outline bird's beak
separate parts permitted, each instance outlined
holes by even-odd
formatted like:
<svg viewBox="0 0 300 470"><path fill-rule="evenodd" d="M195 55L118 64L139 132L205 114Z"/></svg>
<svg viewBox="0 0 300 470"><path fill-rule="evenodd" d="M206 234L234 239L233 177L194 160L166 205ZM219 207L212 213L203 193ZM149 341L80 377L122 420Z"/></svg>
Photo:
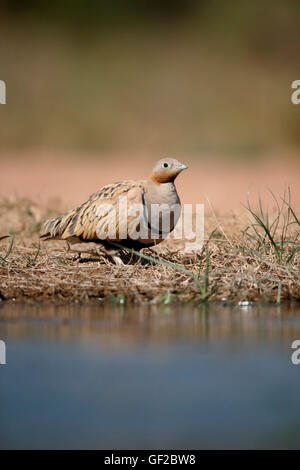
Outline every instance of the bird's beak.
<svg viewBox="0 0 300 470"><path fill-rule="evenodd" d="M183 164L182 164L177 168L181 171L187 169L189 168L185 165Z"/></svg>

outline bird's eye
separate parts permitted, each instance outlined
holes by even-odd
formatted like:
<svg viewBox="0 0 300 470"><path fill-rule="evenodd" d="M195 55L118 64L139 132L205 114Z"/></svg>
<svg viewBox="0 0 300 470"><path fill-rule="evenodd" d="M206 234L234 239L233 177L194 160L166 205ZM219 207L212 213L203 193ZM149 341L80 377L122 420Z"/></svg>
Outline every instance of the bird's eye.
<svg viewBox="0 0 300 470"><path fill-rule="evenodd" d="M164 168L168 168L169 164L168 166L168 163L164 163L163 166Z"/></svg>

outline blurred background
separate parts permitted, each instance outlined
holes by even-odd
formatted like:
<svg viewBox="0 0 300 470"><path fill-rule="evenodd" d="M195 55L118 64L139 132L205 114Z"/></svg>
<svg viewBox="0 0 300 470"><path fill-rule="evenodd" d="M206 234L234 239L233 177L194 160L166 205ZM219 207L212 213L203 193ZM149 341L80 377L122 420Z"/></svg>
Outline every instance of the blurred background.
<svg viewBox="0 0 300 470"><path fill-rule="evenodd" d="M296 0L227 0L181 0L163 1L155 0L67 1L2 0L0 8L0 79L7 83L7 105L0 105L0 196L16 194L45 200L56 197L68 204L79 202L103 184L116 180L146 177L156 160L165 156L173 156L188 164L190 169L178 182L184 202L202 202L207 194L217 209L225 210L237 209L252 184L262 189L269 186L275 191L283 191L285 185L290 184L295 202L300 203L299 175L300 165L300 106L291 104L291 83L300 77L299 65L300 49L300 3Z"/></svg>

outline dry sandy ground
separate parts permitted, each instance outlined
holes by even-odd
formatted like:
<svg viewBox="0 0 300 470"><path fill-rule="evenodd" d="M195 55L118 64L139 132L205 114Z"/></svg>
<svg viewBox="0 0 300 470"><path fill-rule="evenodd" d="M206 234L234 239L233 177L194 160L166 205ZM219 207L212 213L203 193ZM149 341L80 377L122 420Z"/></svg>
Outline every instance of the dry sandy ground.
<svg viewBox="0 0 300 470"><path fill-rule="evenodd" d="M153 250L144 250L143 255L155 257L154 263L143 262L134 258L131 253L126 253L127 258L121 266L114 263L89 244L80 247L86 251L80 257L72 251L66 251L65 242L54 241L39 244L39 234L40 224L47 216L47 208L33 204L28 207L28 201L22 200L12 203L0 200L0 300L15 300L23 302L39 300L52 300L62 302L78 301L83 302L93 300L101 301L108 300L114 303L135 302L151 302L168 304L178 301L201 301L226 299L227 302L250 301L274 302L280 300L300 301L300 283L299 268L300 264L299 237L300 233L296 223L290 224L285 234L280 259L276 254L274 248L262 230L260 231L264 239L261 243L252 228L245 231L248 224L239 216L231 216L217 217L222 225L222 230L216 228L216 219L212 214L208 214L205 220L205 248L186 253L183 249L185 240L166 240ZM274 239L280 240L283 220L287 223L288 208L285 204ZM5 235L10 226L16 237L1 239L1 234Z"/></svg>
<svg viewBox="0 0 300 470"><path fill-rule="evenodd" d="M157 158L135 158L124 156L110 156L90 159L85 156L67 159L49 154L32 158L25 156L16 158L12 155L2 155L0 159L1 176L0 197L10 197L15 195L20 198L27 197L46 205L49 201L58 200L62 202L63 207L70 207L84 201L91 194L102 186L111 182L126 179L133 179L146 178ZM186 158L179 158L189 166L189 170L181 175L177 180L177 187L183 203L204 203L208 208L207 196L217 213L239 212L243 211L242 202L244 203L249 189L253 200L257 199L258 191L266 201L269 187L278 198L282 195L285 187L289 185L291 189L293 207L300 208L300 159L286 159L282 158L269 158L261 163L256 162L242 165L210 162L208 158L203 157L202 161L197 161Z"/></svg>

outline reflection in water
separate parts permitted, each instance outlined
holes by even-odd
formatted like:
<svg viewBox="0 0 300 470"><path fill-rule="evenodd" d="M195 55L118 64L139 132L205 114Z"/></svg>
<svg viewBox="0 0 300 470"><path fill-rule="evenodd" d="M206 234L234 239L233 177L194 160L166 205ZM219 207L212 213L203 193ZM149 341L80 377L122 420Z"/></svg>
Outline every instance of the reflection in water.
<svg viewBox="0 0 300 470"><path fill-rule="evenodd" d="M48 340L53 339L63 341L74 340L99 342L102 347L123 348L147 343L151 345L162 344L171 344L179 341L198 342L215 342L227 340L237 343L241 343L245 341L273 341L277 344L288 342L295 338L300 338L300 304L285 306L256 305L245 307L234 307L217 304L211 305L201 304L197 306L158 306L145 305L137 307L92 304L83 305L77 304L59 305L49 304L37 305L9 304L0 304L0 332L3 337L25 339L29 336L33 339L36 333L39 339Z"/></svg>
<svg viewBox="0 0 300 470"><path fill-rule="evenodd" d="M0 447L5 448L235 448L300 448L300 367L291 364L291 343L300 337L300 310L297 304L281 307L255 305L245 308L217 305L203 306L162 306L120 307L96 304L59 306L54 304L26 305L0 303L0 338L7 343L7 366L0 366Z"/></svg>

